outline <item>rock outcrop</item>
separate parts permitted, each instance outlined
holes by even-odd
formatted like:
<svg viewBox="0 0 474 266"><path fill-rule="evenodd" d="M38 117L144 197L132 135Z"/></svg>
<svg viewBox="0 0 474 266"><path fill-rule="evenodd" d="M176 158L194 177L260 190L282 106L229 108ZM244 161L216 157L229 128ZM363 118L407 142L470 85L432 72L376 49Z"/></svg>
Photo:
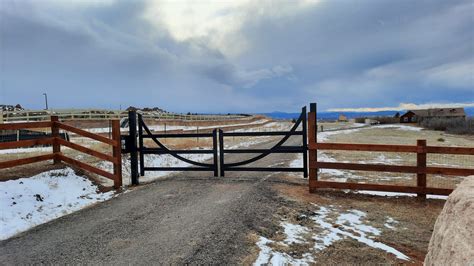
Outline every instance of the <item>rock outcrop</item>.
<svg viewBox="0 0 474 266"><path fill-rule="evenodd" d="M465 179L455 190L449 197L442 211L435 224L434 231L429 244L428 253L425 259L425 265L474 265L474 176L470 176Z"/></svg>

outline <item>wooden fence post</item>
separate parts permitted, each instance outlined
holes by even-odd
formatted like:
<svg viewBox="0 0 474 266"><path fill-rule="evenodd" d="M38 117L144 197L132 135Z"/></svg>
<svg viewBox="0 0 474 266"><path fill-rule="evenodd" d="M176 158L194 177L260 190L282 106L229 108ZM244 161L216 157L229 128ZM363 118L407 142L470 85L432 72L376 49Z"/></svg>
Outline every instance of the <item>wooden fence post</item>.
<svg viewBox="0 0 474 266"><path fill-rule="evenodd" d="M426 140L417 140L417 166L418 170L417 177L417 187L425 189L426 187L426 177L427 155L427 147L426 149L427 144ZM425 199L426 199L426 193L422 192L424 193L417 193L418 198Z"/></svg>
<svg viewBox="0 0 474 266"><path fill-rule="evenodd" d="M317 117L316 112L316 103L310 103L310 111L308 114L308 135L309 145L313 145L317 143L317 134L316 121ZM312 166L317 162L317 149L310 149L309 152L309 192L313 192L317 189L318 174L318 170Z"/></svg>
<svg viewBox="0 0 474 266"><path fill-rule="evenodd" d="M115 189L119 189L122 185L122 166L121 161L122 163L121 156L121 142L120 125L120 121L118 120L112 120L112 138L116 143L113 147L113 156L115 160L114 165L114 177L115 175L114 183L114 187Z"/></svg>
<svg viewBox="0 0 474 266"><path fill-rule="evenodd" d="M53 162L55 164L57 164L61 162L61 161L58 156L55 155L59 153L60 153L60 145L56 138L59 138L59 128L57 122L59 122L59 120L58 116L51 116L51 123L52 121L51 128L51 136L55 138L53 141L53 153L55 156Z"/></svg>

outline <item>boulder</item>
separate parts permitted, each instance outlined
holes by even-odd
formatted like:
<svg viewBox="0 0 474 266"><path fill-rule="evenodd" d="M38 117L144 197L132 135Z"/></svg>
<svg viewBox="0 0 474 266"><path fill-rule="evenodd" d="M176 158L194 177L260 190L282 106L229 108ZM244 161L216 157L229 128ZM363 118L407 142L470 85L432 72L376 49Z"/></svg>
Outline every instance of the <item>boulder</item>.
<svg viewBox="0 0 474 266"><path fill-rule="evenodd" d="M446 202L444 207L435 224L434 230L429 244L428 253L425 258L425 265L474 265L474 176L469 176L462 182L458 186L451 194Z"/></svg>

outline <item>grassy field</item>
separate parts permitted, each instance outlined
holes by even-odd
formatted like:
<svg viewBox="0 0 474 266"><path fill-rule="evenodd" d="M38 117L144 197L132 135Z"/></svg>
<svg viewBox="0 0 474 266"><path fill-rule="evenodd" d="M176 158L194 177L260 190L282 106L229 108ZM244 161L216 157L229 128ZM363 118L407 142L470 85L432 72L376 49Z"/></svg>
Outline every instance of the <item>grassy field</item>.
<svg viewBox="0 0 474 266"><path fill-rule="evenodd" d="M416 127L401 125L395 125L393 126L377 126L352 130L327 133L322 138L322 142L347 143L385 144L408 145L416 145L417 139L426 139L429 146L441 146L474 147L474 136L467 136L446 134L442 132L430 130L426 130ZM403 165L416 166L416 153L382 152L334 151L320 151L317 158L322 161L329 161L378 164ZM416 176L412 174L389 173L354 171L348 171L330 170L322 169L321 176L321 180L330 180L371 183L384 183L402 185L416 185ZM474 168L474 156L466 155L427 154L427 166L435 166L465 168ZM449 188L453 188L462 180L460 177L433 175L427 175L427 185L432 187Z"/></svg>

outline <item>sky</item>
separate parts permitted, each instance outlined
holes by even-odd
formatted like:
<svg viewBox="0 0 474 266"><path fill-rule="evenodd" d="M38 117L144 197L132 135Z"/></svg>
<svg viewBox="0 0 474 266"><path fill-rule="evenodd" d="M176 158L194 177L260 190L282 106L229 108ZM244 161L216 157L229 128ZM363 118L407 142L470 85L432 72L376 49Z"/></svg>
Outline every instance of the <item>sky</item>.
<svg viewBox="0 0 474 266"><path fill-rule="evenodd" d="M37 109L44 107L43 93L47 92L50 108L96 108L157 107L176 112L262 112L279 111L294 112L311 102L317 102L320 110L337 109L384 108L403 105L474 104L474 0L357 0L289 0L283 1L191 0L187 1L135 0L68 0L0 0L0 104L20 104L26 108Z"/></svg>

